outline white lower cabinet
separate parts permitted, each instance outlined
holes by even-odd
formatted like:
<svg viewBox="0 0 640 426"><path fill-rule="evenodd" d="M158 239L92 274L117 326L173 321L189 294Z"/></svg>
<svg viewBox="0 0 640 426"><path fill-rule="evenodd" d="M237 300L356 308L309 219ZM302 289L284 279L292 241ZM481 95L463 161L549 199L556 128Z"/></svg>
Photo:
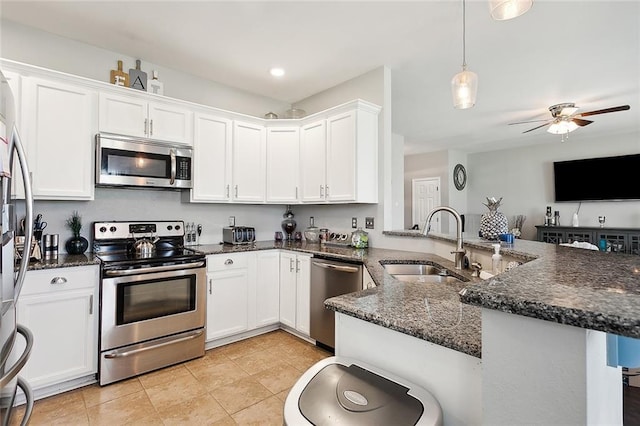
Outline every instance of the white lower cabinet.
<svg viewBox="0 0 640 426"><path fill-rule="evenodd" d="M279 323L280 319L279 311L280 305L280 253L276 250L270 250L266 251L261 251L257 253L256 294L255 312L256 314L256 327L260 327Z"/></svg>
<svg viewBox="0 0 640 426"><path fill-rule="evenodd" d="M23 324L33 332L34 344L29 360L21 373L34 390L97 373L98 345L97 337L98 310L99 265L29 271L26 276L22 292L17 307L17 315L18 323Z"/></svg>
<svg viewBox="0 0 640 426"><path fill-rule="evenodd" d="M280 322L285 325L294 329L305 335L310 335L310 265L311 255L300 254L284 251L280 253Z"/></svg>
<svg viewBox="0 0 640 426"><path fill-rule="evenodd" d="M249 330L249 290L255 288L250 281L251 265L255 272L255 253L232 253L234 254L211 255L207 257L207 319L206 323L207 333L206 340L213 340L243 332Z"/></svg>

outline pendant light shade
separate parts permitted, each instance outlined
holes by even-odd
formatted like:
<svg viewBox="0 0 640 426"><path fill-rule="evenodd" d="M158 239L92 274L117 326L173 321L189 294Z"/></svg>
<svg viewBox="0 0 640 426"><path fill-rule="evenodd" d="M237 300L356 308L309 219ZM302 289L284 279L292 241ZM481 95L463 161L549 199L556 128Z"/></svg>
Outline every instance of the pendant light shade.
<svg viewBox="0 0 640 426"><path fill-rule="evenodd" d="M519 16L527 12L532 7L533 0L489 0L489 4L491 16L496 20L508 20Z"/></svg>
<svg viewBox="0 0 640 426"><path fill-rule="evenodd" d="M463 54L462 71L454 76L451 82L454 108L459 109L465 109L473 107L476 102L476 98L478 82L477 74L467 70L466 57L466 13L465 0L462 1L463 9Z"/></svg>
<svg viewBox="0 0 640 426"><path fill-rule="evenodd" d="M451 83L452 87L453 102L456 109L465 109L473 107L475 105L477 92L478 80L477 74L473 72L466 70L466 66L464 66L462 71L454 76Z"/></svg>

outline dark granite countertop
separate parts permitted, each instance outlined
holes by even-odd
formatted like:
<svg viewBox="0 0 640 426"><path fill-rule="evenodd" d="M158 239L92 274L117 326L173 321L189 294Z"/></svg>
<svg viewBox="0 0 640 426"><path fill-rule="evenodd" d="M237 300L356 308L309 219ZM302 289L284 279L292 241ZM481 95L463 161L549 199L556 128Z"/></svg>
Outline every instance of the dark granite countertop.
<svg viewBox="0 0 640 426"><path fill-rule="evenodd" d="M517 239L512 246L503 246L501 253L519 258L527 262L519 267L477 284L467 286L460 299L467 304L550 321L562 324L602 331L629 337L640 338L640 256L627 254L595 251ZM477 238L463 241L465 246L491 251L491 243ZM389 233L388 234L426 238L415 231ZM430 235L430 237L455 243L455 237L448 235Z"/></svg>
<svg viewBox="0 0 640 426"><path fill-rule="evenodd" d="M91 253L78 255L60 254L57 259L43 259L40 261L35 262L33 261L29 263L28 270L38 270L59 268L72 267L91 265L99 265L100 261L96 256Z"/></svg>

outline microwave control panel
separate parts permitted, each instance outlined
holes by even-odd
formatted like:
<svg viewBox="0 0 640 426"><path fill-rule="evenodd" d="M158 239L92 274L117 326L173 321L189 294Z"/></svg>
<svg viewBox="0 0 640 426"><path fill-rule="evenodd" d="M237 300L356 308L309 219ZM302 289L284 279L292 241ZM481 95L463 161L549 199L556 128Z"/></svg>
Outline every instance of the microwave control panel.
<svg viewBox="0 0 640 426"><path fill-rule="evenodd" d="M183 180L191 180L191 158L187 157L176 157L176 179Z"/></svg>

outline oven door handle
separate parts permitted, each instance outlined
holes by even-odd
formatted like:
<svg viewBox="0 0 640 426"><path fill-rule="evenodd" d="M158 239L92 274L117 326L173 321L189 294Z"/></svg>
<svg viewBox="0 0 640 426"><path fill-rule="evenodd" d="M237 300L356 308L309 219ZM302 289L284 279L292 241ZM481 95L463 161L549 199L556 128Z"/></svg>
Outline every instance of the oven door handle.
<svg viewBox="0 0 640 426"><path fill-rule="evenodd" d="M104 354L105 359L110 359L123 358L131 356L150 350L182 342L196 338L200 336L204 333L204 330L197 330L184 337L179 338L174 340L169 340L155 345L127 351Z"/></svg>
<svg viewBox="0 0 640 426"><path fill-rule="evenodd" d="M111 276L122 276L137 275L142 273L159 272L180 270L189 269L199 268L205 266L205 261L201 261L195 263L181 264L161 266L153 267L148 267L136 269L118 270L106 270L104 275Z"/></svg>

